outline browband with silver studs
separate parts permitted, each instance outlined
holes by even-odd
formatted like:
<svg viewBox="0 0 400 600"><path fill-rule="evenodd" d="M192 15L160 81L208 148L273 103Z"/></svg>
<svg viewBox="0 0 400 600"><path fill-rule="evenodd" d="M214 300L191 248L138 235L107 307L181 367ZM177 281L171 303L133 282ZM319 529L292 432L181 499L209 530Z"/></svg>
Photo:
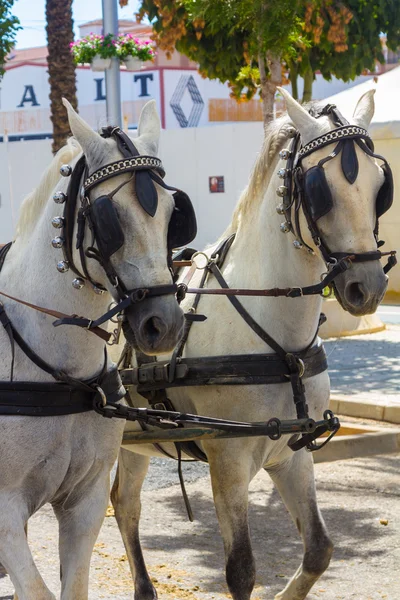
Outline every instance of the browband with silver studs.
<svg viewBox="0 0 400 600"><path fill-rule="evenodd" d="M121 173L144 169L153 169L159 172L161 176L165 175L161 160L155 157L149 156L138 156L119 160L104 166L96 171L85 180L84 185L85 192L89 191L93 186Z"/></svg>

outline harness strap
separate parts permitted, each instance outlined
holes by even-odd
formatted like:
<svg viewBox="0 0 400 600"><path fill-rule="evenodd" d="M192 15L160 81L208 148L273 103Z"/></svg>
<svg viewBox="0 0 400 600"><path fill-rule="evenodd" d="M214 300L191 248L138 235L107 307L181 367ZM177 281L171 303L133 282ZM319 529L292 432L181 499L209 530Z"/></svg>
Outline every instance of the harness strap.
<svg viewBox="0 0 400 600"><path fill-rule="evenodd" d="M236 310L253 331L284 360L286 359L286 352L253 318L235 296L236 295L228 295L227 297ZM220 288L229 289L229 287L221 272L216 264L210 261L209 268L221 286Z"/></svg>
<svg viewBox="0 0 400 600"><path fill-rule="evenodd" d="M160 285L147 288L138 288L130 291L128 297L122 300L96 320L91 320L87 318L64 315L59 312L59 318L52 324L56 327L63 325L73 325L87 329L90 331L97 331L100 325L109 320L114 316L133 304L138 303L149 297L174 294L176 293L178 288L176 284L168 284L164 285ZM112 335L107 332L107 341Z"/></svg>
<svg viewBox="0 0 400 600"><path fill-rule="evenodd" d="M12 360L11 358L10 377L10 381L13 381L14 368L15 356L15 349L14 338L11 323L5 311L3 303L0 302L0 320L9 338L11 348L11 352Z"/></svg>
<svg viewBox="0 0 400 600"><path fill-rule="evenodd" d="M349 255L345 254L343 258L336 263L325 276L320 283L304 287L295 287L262 289L254 289L232 288L225 286L221 288L186 288L180 284L182 288L179 293L183 295L187 293L201 295L224 295L230 298L236 296L286 297L291 298L320 294L339 274L347 270L353 261L353 255ZM395 251L392 253L378 253L382 256L395 253ZM218 281L217 276L213 273L216 277Z"/></svg>
<svg viewBox="0 0 400 600"><path fill-rule="evenodd" d="M5 293L5 292L0 291L0 295L4 296L12 300L35 310L42 313L55 317L60 321L68 321L70 320L75 321L75 320L86 323L80 326L86 326L86 330L87 329L105 341L109 341L111 334L95 325L89 328L87 325L93 322L88 319L81 317L79 318L72 315L67 315L61 312L50 309L46 309L31 303L27 302ZM58 324L58 321L54 322Z"/></svg>

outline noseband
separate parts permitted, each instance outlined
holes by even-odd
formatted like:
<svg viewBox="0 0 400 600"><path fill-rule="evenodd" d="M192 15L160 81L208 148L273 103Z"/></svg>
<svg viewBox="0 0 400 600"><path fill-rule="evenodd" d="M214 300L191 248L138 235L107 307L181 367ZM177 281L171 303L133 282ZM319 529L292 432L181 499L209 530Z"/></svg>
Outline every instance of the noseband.
<svg viewBox="0 0 400 600"><path fill-rule="evenodd" d="M296 249L305 249L314 255L314 250L304 240L300 225L300 208L303 210L313 241L320 251L329 271L340 260L348 257L353 262L363 262L380 259L388 254L389 258L384 270L386 274L396 263L395 252L381 252L377 250L362 253L346 252L331 252L320 232L317 221L333 208L332 196L323 168L326 163L341 154L342 171L350 185L356 181L358 173L358 161L355 149L355 143L368 155L382 161L385 180L376 198L376 219L374 234L379 249L385 242L378 240L379 217L389 209L393 201L393 177L391 169L385 158L374 153L374 145L367 131L359 126L350 125L340 113L334 105L328 105L321 109L313 109L309 112L316 118L327 115L337 128L313 140L305 146L301 146L300 135L297 131L289 148L279 152L280 159L287 160L287 167L278 171L278 176L284 180L282 185L277 189L277 193L282 199L282 203L276 207L278 214L285 215L286 219L280 226L282 233L293 233L296 237L293 244ZM318 165L304 171L302 165L302 160L316 151L331 144L336 144L332 152L326 157L320 160Z"/></svg>

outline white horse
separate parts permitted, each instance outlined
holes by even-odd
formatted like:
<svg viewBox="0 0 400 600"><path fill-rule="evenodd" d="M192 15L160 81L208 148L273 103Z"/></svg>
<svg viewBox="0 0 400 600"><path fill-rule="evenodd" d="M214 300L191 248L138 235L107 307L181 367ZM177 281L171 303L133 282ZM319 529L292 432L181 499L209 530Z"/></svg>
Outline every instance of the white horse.
<svg viewBox="0 0 400 600"><path fill-rule="evenodd" d="M234 600L249 600L255 581L255 567L248 526L248 485L259 469L265 469L271 477L292 517L303 540L304 552L302 563L283 591L276 596L276 600L303 600L330 562L333 547L316 501L312 455L304 449L294 452L287 445L288 438L283 436L277 442L261 437L197 442L209 461L214 500L225 548L227 584ZM271 125L247 187L240 199L231 224L224 237L236 231L236 238L223 263L223 275L231 288L262 288L304 286L318 283L326 267L307 227L304 214L299 214L304 241L314 250L314 254L294 247L292 233L282 234L279 225L282 220L276 213L276 191L282 180L278 178L277 169L287 165L278 156L278 151L292 142L293 125L300 134L302 146L336 128L328 116L314 117L282 90L289 114ZM384 181L384 172L377 162L355 144L360 173L352 186L344 176L339 157L326 163L324 169L333 200L333 208L318 220L318 227L325 243L333 252L360 253L376 250L377 246L373 231L375 224L375 204L378 192ZM169 388L166 393L178 411L237 421L267 421L273 416L282 420L295 418L295 412L290 383L248 386L236 385ZM145 568L139 540L140 489L148 468L150 454L160 456L150 444L138 445L124 445L119 457L119 472L111 495L117 520L123 537L135 583L135 600L155 600L157 595ZM192 327L183 357L255 354L272 352L244 321L224 296L201 296L199 311L207 316L207 321ZM287 351L301 351L313 341L322 307L321 295L305 298L239 298L247 311ZM374 312L387 287L387 278L378 259L355 264L335 280L336 292L346 310L356 315ZM329 403L329 378L326 372L304 380L310 416L320 420ZM367 130L374 111L373 92L369 92L360 99L351 122ZM303 160L302 167L305 172L332 151L333 145L315 151ZM211 273L205 287L220 287ZM161 444L164 449L176 456L173 444ZM182 305L187 309L193 303L193 296L188 296ZM141 396L134 397L135 403L145 402ZM215 245L205 251L209 257L213 252ZM190 285L195 287L202 272Z"/></svg>
<svg viewBox="0 0 400 600"><path fill-rule="evenodd" d="M106 510L109 496L109 474L120 446L125 421L106 419L92 411L63 416L32 417L0 415L0 560L9 574L19 600L55 600L54 596L45 584L34 562L23 530L30 516L46 503L52 504L59 523L62 600L87 600L90 556ZM114 291L99 262L87 259L89 276L109 291L97 294L89 283L78 292L71 285L74 274L57 272L56 264L62 257L61 249L51 249L51 242L56 232L52 226L52 219L60 213L60 207L51 200L56 191L67 192L68 179L60 176L60 166L66 162L76 163L84 152L90 173L106 164L123 159L114 139L105 139L91 129L65 101L74 138L56 155L37 188L23 203L15 240L6 258L0 276L0 290L14 297L61 312L83 315L94 319L106 312ZM114 201L126 242L111 258L112 266L128 289L172 283L167 257L167 231L174 205L173 196L157 184L158 208L154 218L144 211L134 194L130 184L116 191ZM15 329L36 354L56 370L61 370L77 380L87 380L99 374L104 366L105 341L78 327L52 327L54 319L5 297L5 309ZM171 350L180 338L184 314L171 294L145 300L130 310L129 319L139 346L148 353ZM141 155L156 155L160 133L160 124L154 101L143 108L135 145ZM53 378L31 361L16 342L15 347L14 382L54 382ZM0 384L10 379L11 356L10 341L4 328L0 325ZM131 173L124 173L103 182L90 191L91 202L131 179ZM82 269L79 255L74 248L73 255L75 265ZM87 228L84 242L91 239ZM113 364L106 359L106 370ZM22 163L20 177L25 172Z"/></svg>

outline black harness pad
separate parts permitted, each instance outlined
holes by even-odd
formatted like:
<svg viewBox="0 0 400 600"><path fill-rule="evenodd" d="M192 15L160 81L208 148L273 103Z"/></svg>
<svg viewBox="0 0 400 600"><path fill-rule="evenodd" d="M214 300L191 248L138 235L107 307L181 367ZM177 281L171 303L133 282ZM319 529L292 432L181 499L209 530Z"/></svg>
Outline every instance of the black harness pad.
<svg viewBox="0 0 400 600"><path fill-rule="evenodd" d="M94 228L95 237L100 253L107 259L120 249L124 243L124 235L115 206L107 195L96 198L91 206L90 213L91 220Z"/></svg>
<svg viewBox="0 0 400 600"><path fill-rule="evenodd" d="M333 207L333 203L331 191L327 182L323 168L319 166L314 166L307 171L304 176L304 186L306 203L313 220L316 221L330 211Z"/></svg>
<svg viewBox="0 0 400 600"><path fill-rule="evenodd" d="M385 180L378 193L376 201L376 217L378 218L388 211L393 204L394 188L393 176L392 171L388 164L382 166L385 176Z"/></svg>
<svg viewBox="0 0 400 600"><path fill-rule="evenodd" d="M189 197L185 192L179 190L173 194L175 205L168 228L168 248L172 249L181 247L187 245L196 237L197 231L197 223L194 209Z"/></svg>

